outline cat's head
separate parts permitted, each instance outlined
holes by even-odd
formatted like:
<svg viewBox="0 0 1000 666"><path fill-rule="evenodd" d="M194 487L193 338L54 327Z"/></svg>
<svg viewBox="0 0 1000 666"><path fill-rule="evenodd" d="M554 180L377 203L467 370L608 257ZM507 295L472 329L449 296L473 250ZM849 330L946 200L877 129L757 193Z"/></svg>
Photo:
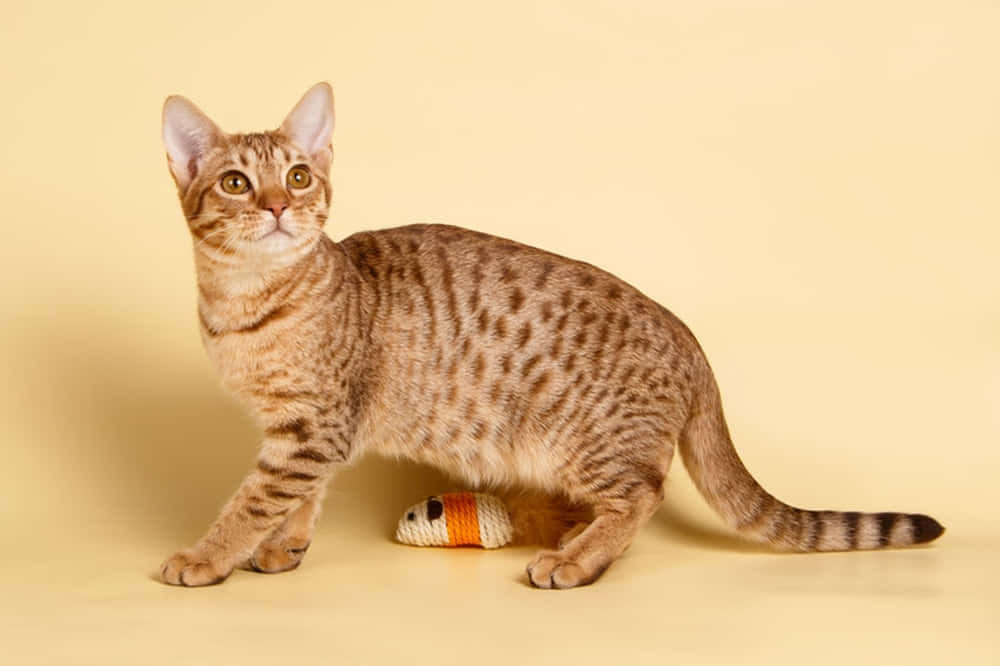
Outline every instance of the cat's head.
<svg viewBox="0 0 1000 666"><path fill-rule="evenodd" d="M163 136L169 164L197 251L210 259L227 264L283 264L305 254L320 240L330 204L329 170L332 157L331 138L334 122L332 89L327 83L319 83L308 90L277 130L262 133L226 134L188 99L178 96L168 97L163 108Z"/></svg>

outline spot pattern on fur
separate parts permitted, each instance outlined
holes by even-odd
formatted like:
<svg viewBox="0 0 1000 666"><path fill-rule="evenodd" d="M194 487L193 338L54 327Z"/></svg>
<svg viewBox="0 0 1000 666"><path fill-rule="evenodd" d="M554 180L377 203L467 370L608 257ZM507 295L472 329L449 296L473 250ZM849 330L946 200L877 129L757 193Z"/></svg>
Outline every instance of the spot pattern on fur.
<svg viewBox="0 0 1000 666"><path fill-rule="evenodd" d="M412 459L444 469L475 487L527 486L587 508L593 518L555 551L543 551L529 567L529 580L540 587L569 587L593 581L618 557L662 499L664 479L678 447L699 490L731 525L759 539L792 550L843 550L905 545L933 540L944 528L922 514L809 511L791 507L765 492L742 465L729 437L714 376L694 336L678 318L623 281L596 267L488 234L442 225L415 225L355 234L337 243L323 233L331 198L328 147L309 153L289 138L326 125L293 112L278 131L228 135L188 110L211 142L202 147L189 172L174 172L194 245L201 338L224 383L252 412L265 434L257 464L200 543L163 563L167 582L195 585L219 581L242 562L267 572L296 567L311 536L324 486L336 469L367 452ZM246 194L226 195L218 179L229 170L240 170L252 186ZM287 171L303 164L313 176L307 189L284 190ZM260 193L277 189L289 200L279 220ZM319 86L306 94L318 99L327 93ZM428 515L440 509L428 501Z"/></svg>

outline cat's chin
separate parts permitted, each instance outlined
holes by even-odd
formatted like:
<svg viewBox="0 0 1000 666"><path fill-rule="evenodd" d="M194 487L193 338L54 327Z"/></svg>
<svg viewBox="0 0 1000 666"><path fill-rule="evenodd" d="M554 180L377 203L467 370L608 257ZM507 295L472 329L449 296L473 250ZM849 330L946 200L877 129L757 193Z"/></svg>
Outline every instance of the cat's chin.
<svg viewBox="0 0 1000 666"><path fill-rule="evenodd" d="M292 239L292 234L286 229L277 225L275 228L268 232L263 235L260 240L261 240L275 236L284 236Z"/></svg>
<svg viewBox="0 0 1000 666"><path fill-rule="evenodd" d="M315 245L316 239L310 233L292 232L285 229L276 229L255 240L243 241L239 253L243 263L254 266L256 270L266 271L284 268L298 261L309 252Z"/></svg>

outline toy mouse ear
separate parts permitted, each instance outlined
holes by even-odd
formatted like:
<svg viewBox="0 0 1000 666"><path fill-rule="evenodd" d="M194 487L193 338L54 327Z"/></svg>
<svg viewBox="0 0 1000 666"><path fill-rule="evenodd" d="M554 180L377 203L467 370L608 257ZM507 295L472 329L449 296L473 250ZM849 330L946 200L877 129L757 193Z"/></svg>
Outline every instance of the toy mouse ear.
<svg viewBox="0 0 1000 666"><path fill-rule="evenodd" d="M165 102L163 109L163 139L167 152L169 168L179 188L183 192L204 166L204 159L211 148L221 143L224 133L196 106L189 100L181 96L170 96Z"/></svg>
<svg viewBox="0 0 1000 666"><path fill-rule="evenodd" d="M327 82L321 82L310 88L302 97L283 122L280 129L294 144L303 150L324 169L328 168L332 157L331 141L334 124L334 101L332 88Z"/></svg>

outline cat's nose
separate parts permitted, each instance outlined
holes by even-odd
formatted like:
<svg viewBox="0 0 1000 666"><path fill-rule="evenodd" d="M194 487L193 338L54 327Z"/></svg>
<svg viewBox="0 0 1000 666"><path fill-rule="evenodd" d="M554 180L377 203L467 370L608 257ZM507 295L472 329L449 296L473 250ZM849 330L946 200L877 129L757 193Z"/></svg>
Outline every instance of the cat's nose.
<svg viewBox="0 0 1000 666"><path fill-rule="evenodd" d="M261 209L270 210L274 215L276 219L280 218L283 211L288 207L289 201L284 192L277 188L269 188L262 192L261 201Z"/></svg>
<svg viewBox="0 0 1000 666"><path fill-rule="evenodd" d="M280 217L282 213L287 207L287 203L274 202L269 204L265 205L265 208L272 211L276 219Z"/></svg>

